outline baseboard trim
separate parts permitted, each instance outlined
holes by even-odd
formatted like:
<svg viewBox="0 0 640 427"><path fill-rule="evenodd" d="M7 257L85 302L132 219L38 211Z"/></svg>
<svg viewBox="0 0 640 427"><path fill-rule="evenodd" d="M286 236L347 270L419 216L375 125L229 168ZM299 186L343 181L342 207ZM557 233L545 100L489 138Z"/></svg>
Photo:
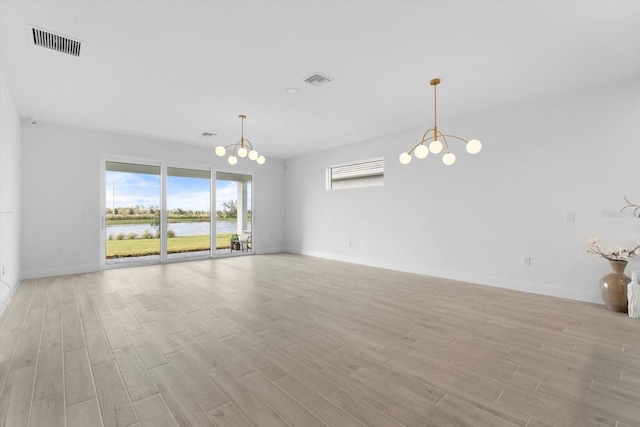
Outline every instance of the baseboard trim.
<svg viewBox="0 0 640 427"><path fill-rule="evenodd" d="M67 267L48 268L35 270L27 270L22 272L22 279L29 279L49 277L95 272L100 271L101 268L99 264L91 264L87 265Z"/></svg>
<svg viewBox="0 0 640 427"><path fill-rule="evenodd" d="M398 271L459 281L481 285L537 294L603 305L601 296L599 292L594 290L593 292L576 289L553 286L547 284L472 274L461 272L441 270L422 270L416 269L406 266L400 266L392 264L373 264L361 259L339 256L328 253L314 251L310 251L288 248L287 252L303 255L362 265L387 269Z"/></svg>
<svg viewBox="0 0 640 427"><path fill-rule="evenodd" d="M269 254L285 252L288 251L283 247L271 247L269 248L265 248L261 250L256 250L256 254L258 255L263 254Z"/></svg>
<svg viewBox="0 0 640 427"><path fill-rule="evenodd" d="M18 288L21 284L22 280L18 280L15 284L14 286L11 286L7 283L3 281L0 281L1 285L6 285L9 289L10 290L6 297L6 301L4 301L0 300L0 317L1 317L7 307L10 305L14 295Z"/></svg>

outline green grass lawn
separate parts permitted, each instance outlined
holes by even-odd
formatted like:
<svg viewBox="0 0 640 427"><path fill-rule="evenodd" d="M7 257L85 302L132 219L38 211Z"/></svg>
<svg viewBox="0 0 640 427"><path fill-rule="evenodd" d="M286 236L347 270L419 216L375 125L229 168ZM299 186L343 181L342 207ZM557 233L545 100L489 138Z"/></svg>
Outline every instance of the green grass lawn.
<svg viewBox="0 0 640 427"><path fill-rule="evenodd" d="M128 257L151 255L158 255L160 252L160 239L126 239L122 240L106 240L106 258ZM210 246L209 235L197 235L193 236L179 236L167 239L168 249L168 253L188 252L197 251L209 250ZM216 236L216 248L219 249L229 248L231 233L224 233Z"/></svg>

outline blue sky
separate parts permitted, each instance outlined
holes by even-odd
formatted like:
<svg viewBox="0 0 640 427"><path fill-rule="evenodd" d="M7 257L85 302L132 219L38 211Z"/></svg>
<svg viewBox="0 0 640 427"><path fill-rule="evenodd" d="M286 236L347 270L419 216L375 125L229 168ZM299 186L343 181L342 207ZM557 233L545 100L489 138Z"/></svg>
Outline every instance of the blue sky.
<svg viewBox="0 0 640 427"><path fill-rule="evenodd" d="M115 189L115 207L131 207L137 205L147 206L160 206L160 176L146 174L122 172L106 171L106 207L113 208ZM169 176L167 180L167 210L177 209L209 211L209 180L205 179L178 177ZM232 200L237 200L237 183L232 181L216 181L216 210L222 210L222 203ZM249 205L251 205L251 191L249 191Z"/></svg>

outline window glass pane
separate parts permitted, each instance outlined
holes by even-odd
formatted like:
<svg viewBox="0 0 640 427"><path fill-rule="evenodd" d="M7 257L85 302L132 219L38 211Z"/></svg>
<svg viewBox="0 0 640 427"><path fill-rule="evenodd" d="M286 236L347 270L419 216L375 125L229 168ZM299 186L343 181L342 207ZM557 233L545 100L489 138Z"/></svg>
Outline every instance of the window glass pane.
<svg viewBox="0 0 640 427"><path fill-rule="evenodd" d="M209 256L211 245L210 202L210 172L208 171L168 167L167 172L167 241L167 258L171 259L198 256Z"/></svg>
<svg viewBox="0 0 640 427"><path fill-rule="evenodd" d="M376 159L345 164L331 167L328 169L329 179L329 185L328 189L339 189L363 187L378 186L384 185L384 159Z"/></svg>
<svg viewBox="0 0 640 427"><path fill-rule="evenodd" d="M106 251L106 264L113 264L160 259L160 166L154 166L112 162L106 162L106 173L105 177L106 189L106 225L105 229Z"/></svg>
<svg viewBox="0 0 640 427"><path fill-rule="evenodd" d="M252 175L218 172L216 176L216 240L217 254L247 254L253 252L252 223Z"/></svg>

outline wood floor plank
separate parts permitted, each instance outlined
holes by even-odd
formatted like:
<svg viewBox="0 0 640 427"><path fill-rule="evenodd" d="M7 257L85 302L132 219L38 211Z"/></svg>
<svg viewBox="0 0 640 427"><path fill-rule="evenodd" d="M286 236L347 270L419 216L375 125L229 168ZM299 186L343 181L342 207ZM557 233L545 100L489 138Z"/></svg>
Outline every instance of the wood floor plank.
<svg viewBox="0 0 640 427"><path fill-rule="evenodd" d="M34 289L31 299L30 304L30 308L44 308L46 304L47 300L48 289L52 286L52 280L49 278L40 278L37 285Z"/></svg>
<svg viewBox="0 0 640 427"><path fill-rule="evenodd" d="M151 313L147 311L141 303L136 300L136 302L128 303L127 305L129 309L136 319L140 324L156 320Z"/></svg>
<svg viewBox="0 0 640 427"><path fill-rule="evenodd" d="M35 366L39 350L45 308L28 309L21 334L18 339L14 353L10 369L17 369L28 366Z"/></svg>
<svg viewBox="0 0 640 427"><path fill-rule="evenodd" d="M114 350L114 354L116 362L132 401L135 402L158 393L133 345Z"/></svg>
<svg viewBox="0 0 640 427"><path fill-rule="evenodd" d="M282 367L290 374L295 376L299 380L321 395L326 396L336 391L339 387L335 384L331 382L315 371L311 369L274 347L268 344L264 344L256 347L256 350L260 352L275 363Z"/></svg>
<svg viewBox="0 0 640 427"><path fill-rule="evenodd" d="M327 361L293 342L285 336L277 334L271 331L262 331L257 334L271 344L276 346L282 351L299 362L312 369L317 371L330 364Z"/></svg>
<svg viewBox="0 0 640 427"><path fill-rule="evenodd" d="M599 424L585 420L580 420L563 415L549 408L546 408L508 391L499 396L498 402L503 403L514 410L518 410L525 414L531 414L532 419L536 419L536 423L552 426L583 427L581 426L596 426ZM528 425L531 425L531 420Z"/></svg>
<svg viewBox="0 0 640 427"><path fill-rule="evenodd" d="M151 300L151 298L144 293L133 294L136 298L145 309L149 312L156 310L158 310L160 307Z"/></svg>
<svg viewBox="0 0 640 427"><path fill-rule="evenodd" d="M171 311L177 310L178 306L175 304L173 295L171 299L164 295L151 295L150 298L160 309L158 313L163 314L161 313L167 314ZM164 325L161 320L160 323Z"/></svg>
<svg viewBox="0 0 640 427"><path fill-rule="evenodd" d="M123 308L127 307L125 303L118 293L114 291L115 292L105 292L104 294L107 301L115 312L115 309Z"/></svg>
<svg viewBox="0 0 640 427"><path fill-rule="evenodd" d="M134 295L129 288L128 285L123 285L123 286L117 289L116 290L116 291L124 303L128 305L131 303L135 303L138 301L137 300Z"/></svg>
<svg viewBox="0 0 640 427"><path fill-rule="evenodd" d="M159 394L157 394L134 403L140 422L140 427L175 427L177 424L170 412L167 406L162 399Z"/></svg>
<svg viewBox="0 0 640 427"><path fill-rule="evenodd" d="M227 369L223 369L210 375L215 382L223 391L227 396L243 413L255 426L273 427L286 426L289 425L272 409L243 384Z"/></svg>
<svg viewBox="0 0 640 427"><path fill-rule="evenodd" d="M170 365L166 364L154 368L149 371L153 381L160 392L173 417L179 426L209 427L213 427L214 424L183 383Z"/></svg>
<svg viewBox="0 0 640 427"><path fill-rule="evenodd" d="M236 337L242 340L252 346L260 345L266 342L257 334L241 325L237 323L233 320L225 316L221 316L211 320L217 324L221 327L229 331Z"/></svg>
<svg viewBox="0 0 640 427"><path fill-rule="evenodd" d="M0 427L18 427L27 426L33 388L33 383L35 375L35 365L29 365L21 368L12 369L9 373L0 397Z"/></svg>
<svg viewBox="0 0 640 427"><path fill-rule="evenodd" d="M40 346L40 351L56 347L61 351L63 342L62 329L62 307L60 298L53 295L47 300L45 312L45 316Z"/></svg>
<svg viewBox="0 0 640 427"><path fill-rule="evenodd" d="M367 386L354 378L346 376L336 368L329 366L322 369L320 372L325 377L353 395L357 395L362 400L374 407L395 420L406 426L421 426L430 425L426 419L379 392Z"/></svg>
<svg viewBox="0 0 640 427"><path fill-rule="evenodd" d="M64 304L62 308L64 343L64 352L73 351L86 347L80 315L78 307L74 300L73 302Z"/></svg>
<svg viewBox="0 0 640 427"><path fill-rule="evenodd" d="M303 406L316 415L328 425L332 426L351 427L362 427L364 424L323 397L292 376L289 375L276 381L276 384L292 397L299 401Z"/></svg>
<svg viewBox="0 0 640 427"><path fill-rule="evenodd" d="M116 315L113 312L113 310L106 300L104 296L99 290L94 293L90 293L90 298L97 314L99 319L102 321L103 320L112 318Z"/></svg>
<svg viewBox="0 0 640 427"><path fill-rule="evenodd" d="M324 426L323 422L278 387L261 373L257 371L242 377L241 381L270 406L292 426L306 427L307 426Z"/></svg>
<svg viewBox="0 0 640 427"><path fill-rule="evenodd" d="M220 341L228 346L258 370L268 377L270 380L274 381L288 374L281 368L252 347L233 336L230 337L224 338Z"/></svg>
<svg viewBox="0 0 640 427"><path fill-rule="evenodd" d="M208 412L209 417L213 420L217 427L253 427L253 425L232 402L228 402L228 403Z"/></svg>
<svg viewBox="0 0 640 427"><path fill-rule="evenodd" d="M103 425L97 398L93 398L67 407L66 417L67 427L102 427Z"/></svg>
<svg viewBox="0 0 640 427"><path fill-rule="evenodd" d="M9 329L7 330L0 330L0 392L7 376L12 359L13 353L19 337L20 331L16 329Z"/></svg>
<svg viewBox="0 0 640 427"><path fill-rule="evenodd" d="M192 336L186 332L173 335L175 340L189 355L200 367L205 373L209 373L214 372L223 368L223 364L211 353Z"/></svg>
<svg viewBox="0 0 640 427"><path fill-rule="evenodd" d="M139 329L134 331L130 331L128 334L130 340L137 351L146 368L149 369L167 363L167 360L151 338L144 329Z"/></svg>
<svg viewBox="0 0 640 427"><path fill-rule="evenodd" d="M149 425L207 426L330 425L343 427L382 426L424 426L640 427L640 329L637 321L598 305L291 254L273 254L137 267L22 281L0 320L0 427L42 423L59 424L66 411L66 426L106 426L145 427Z"/></svg>
<svg viewBox="0 0 640 427"><path fill-rule="evenodd" d="M374 427L400 427L402 425L370 405L343 389L339 389L326 398L344 411L360 421L367 426ZM426 422L423 426L427 426Z"/></svg>
<svg viewBox="0 0 640 427"><path fill-rule="evenodd" d="M182 348L166 331L157 321L149 322L142 324L143 328L151 338L160 351L165 355L181 350Z"/></svg>
<svg viewBox="0 0 640 427"><path fill-rule="evenodd" d="M247 362L230 348L211 335L207 334L208 335L202 335L196 338L198 342L212 354L213 354L216 359L222 362L222 364L232 371L236 376L240 377L252 372L256 369Z"/></svg>
<svg viewBox="0 0 640 427"><path fill-rule="evenodd" d="M87 293L77 293L76 296L81 319L83 328L84 330L96 328L101 326L98 316L94 307Z"/></svg>
<svg viewBox="0 0 640 427"><path fill-rule="evenodd" d="M31 330L27 331L23 331L20 335L16 344L11 364L9 369L19 369L28 366L35 366L37 362L38 351L40 343L41 334L41 330Z"/></svg>
<svg viewBox="0 0 640 427"><path fill-rule="evenodd" d="M516 424L496 415L483 410L451 395L447 395L438 402L438 406L446 410L451 413L455 413L460 416L466 419L477 426L492 427L510 427L519 426L523 427L527 424L529 420Z"/></svg>
<svg viewBox="0 0 640 427"><path fill-rule="evenodd" d="M540 393L555 397L556 399L563 400L576 405L582 408L587 412L598 412L607 416L612 420L619 420L626 423L633 423L640 419L640 409L637 404L623 400L617 399L609 395L592 390L577 389L574 387L560 383L551 384L542 381L537 390Z"/></svg>
<svg viewBox="0 0 640 427"><path fill-rule="evenodd" d="M102 322L105 334L112 350L124 347L129 346L131 343L125 331L116 317L112 317L114 318L103 319Z"/></svg>
<svg viewBox="0 0 640 427"><path fill-rule="evenodd" d="M621 399L640 405L640 387L636 384L631 385L631 384L620 381L615 383L610 383L599 380L594 380L591 384L591 389L603 393L607 394L617 399Z"/></svg>
<svg viewBox="0 0 640 427"><path fill-rule="evenodd" d="M2 331L16 330L20 330L23 328L24 322L35 287L35 280L26 280L21 283L12 300L10 306L6 308L2 316L3 321L2 326Z"/></svg>
<svg viewBox="0 0 640 427"><path fill-rule="evenodd" d="M209 332L213 337L218 338L223 338L231 335L231 332L225 329L213 321L212 318L207 315L201 311L197 311L189 314L189 318L197 322Z"/></svg>
<svg viewBox="0 0 640 427"><path fill-rule="evenodd" d="M436 405L445 395L436 394L440 397L435 401L433 399L434 395L427 392L428 397L417 393L406 387L408 383L402 380L397 382L392 379L386 379L364 368L360 368L354 372L350 376L371 388L392 399L427 419L431 425L463 425L467 424L457 413L443 410ZM424 391L427 387L421 387L419 391Z"/></svg>
<svg viewBox="0 0 640 427"><path fill-rule="evenodd" d="M105 425L120 426L129 426L138 421L137 417L119 373L116 365L114 361L91 367L92 368L96 386L98 400Z"/></svg>
<svg viewBox="0 0 640 427"><path fill-rule="evenodd" d="M86 349L81 349L69 352L66 352L64 356L64 368L65 388L66 406L71 406L76 404L96 397L95 389L88 354Z"/></svg>
<svg viewBox="0 0 640 427"><path fill-rule="evenodd" d="M170 317L187 331L191 335L194 337L205 334L209 332L206 328L188 316L180 310L176 310L168 313Z"/></svg>
<svg viewBox="0 0 640 427"><path fill-rule="evenodd" d="M94 329L86 330L85 333L86 345L92 366L99 365L113 360L113 354L102 328L96 328Z"/></svg>
<svg viewBox="0 0 640 427"><path fill-rule="evenodd" d="M120 323L125 332L127 332L142 328L140 324L128 307L129 306L114 309L114 312Z"/></svg>
<svg viewBox="0 0 640 427"><path fill-rule="evenodd" d="M31 411L31 415L29 423L29 427L65 427L65 410L64 397L62 393L60 393L34 402Z"/></svg>
<svg viewBox="0 0 640 427"><path fill-rule="evenodd" d="M63 359L62 346L50 348L40 351L38 359L34 390L33 400L40 400L55 395L63 393Z"/></svg>
<svg viewBox="0 0 640 427"><path fill-rule="evenodd" d="M230 401L225 395L219 388L206 374L184 351L180 351L166 356L171 365L187 387L205 411L210 411Z"/></svg>
<svg viewBox="0 0 640 427"><path fill-rule="evenodd" d="M163 310L157 310L152 312L152 314L158 323L164 328L167 333L171 335L180 333L186 330L170 316L170 314Z"/></svg>

